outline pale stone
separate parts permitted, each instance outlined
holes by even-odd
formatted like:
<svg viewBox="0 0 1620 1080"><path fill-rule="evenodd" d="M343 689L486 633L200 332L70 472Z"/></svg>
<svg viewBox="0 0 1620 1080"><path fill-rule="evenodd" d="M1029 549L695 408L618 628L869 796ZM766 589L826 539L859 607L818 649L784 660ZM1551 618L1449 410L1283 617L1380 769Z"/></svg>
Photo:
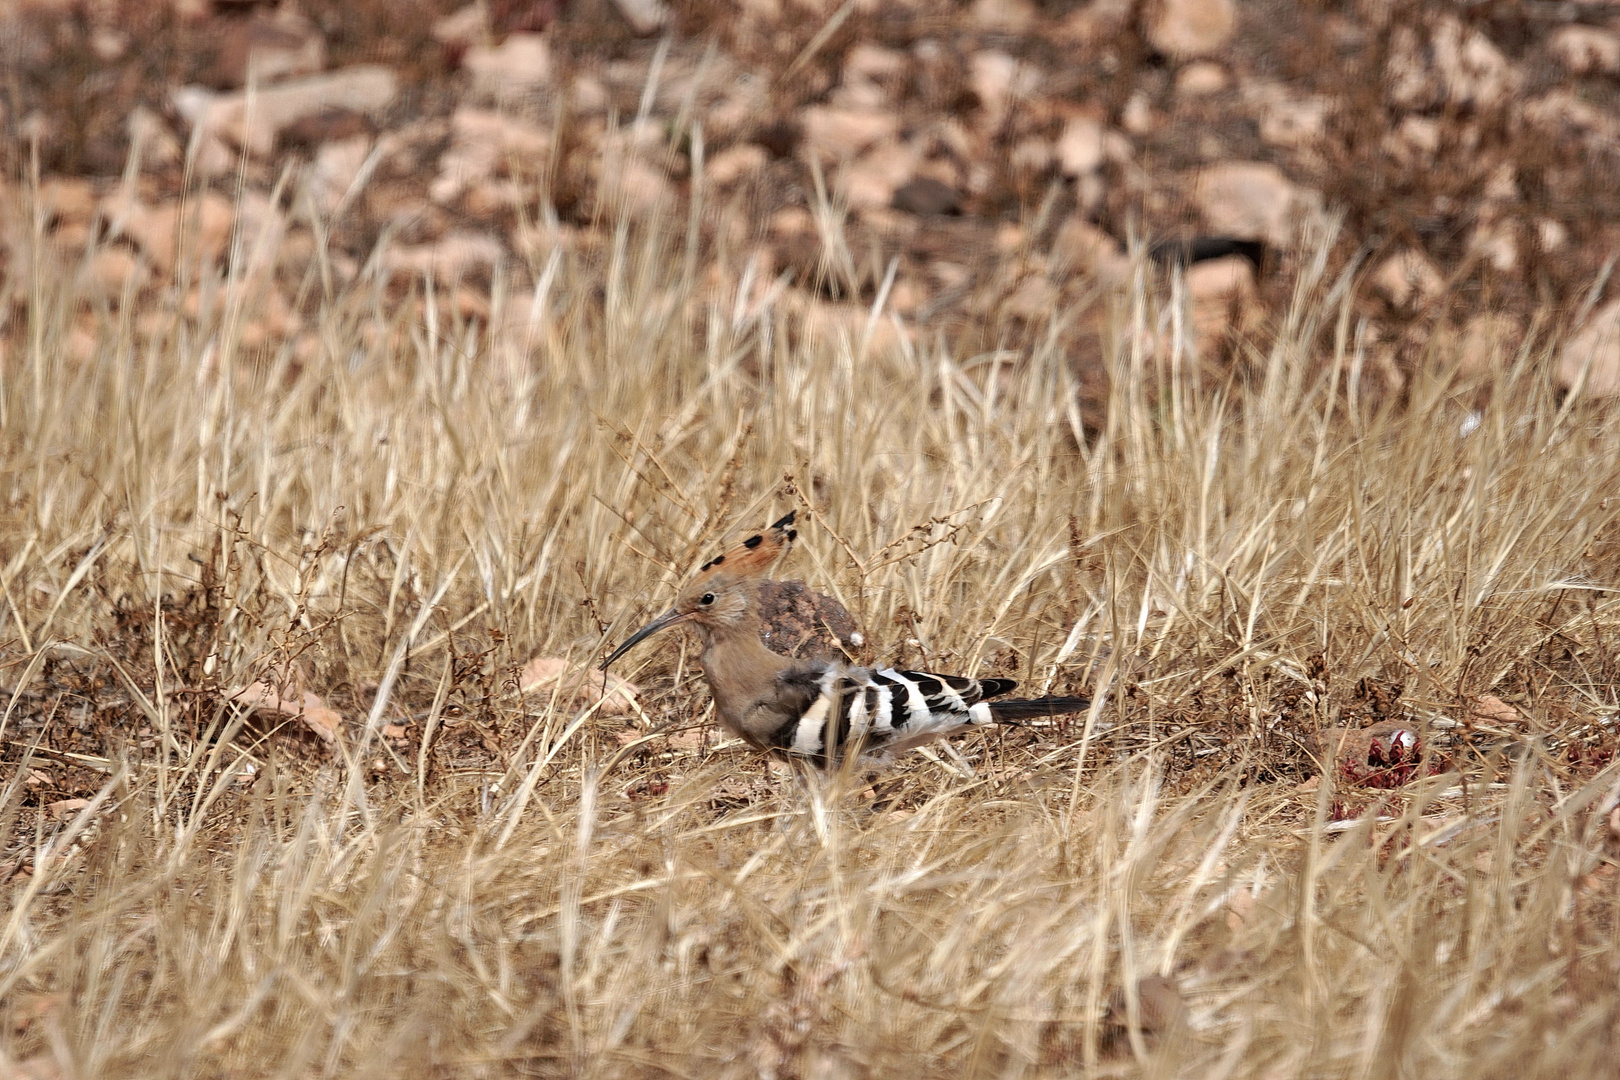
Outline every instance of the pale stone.
<svg viewBox="0 0 1620 1080"><path fill-rule="evenodd" d="M139 147L141 163L165 167L179 164L183 156L184 148L165 122L155 113L143 106L136 106L126 121L126 127L133 149Z"/></svg>
<svg viewBox="0 0 1620 1080"><path fill-rule="evenodd" d="M807 209L799 206L786 206L773 213L768 220L767 225L768 231L773 235L786 238L809 234L814 231L814 221Z"/></svg>
<svg viewBox="0 0 1620 1080"><path fill-rule="evenodd" d="M1522 114L1527 122L1560 135L1570 131L1605 141L1613 141L1620 137L1620 126L1610 113L1578 98L1568 89L1555 89L1523 105Z"/></svg>
<svg viewBox="0 0 1620 1080"><path fill-rule="evenodd" d="M1476 226L1469 240L1469 251L1486 261L1499 271L1506 273L1511 272L1518 266L1518 248L1511 222L1505 221L1481 221Z"/></svg>
<svg viewBox="0 0 1620 1080"><path fill-rule="evenodd" d="M1087 116L1072 117L1066 122L1056 145L1056 152L1061 169L1066 175L1075 176L1095 171L1102 165L1104 158L1104 130L1100 120Z"/></svg>
<svg viewBox="0 0 1620 1080"><path fill-rule="evenodd" d="M1030 0L974 0L971 11L974 22L983 29L1014 34L1027 33L1039 18L1038 12Z"/></svg>
<svg viewBox="0 0 1620 1080"><path fill-rule="evenodd" d="M1501 51L1478 29L1466 26L1455 17L1445 17L1436 25L1431 40L1435 64L1451 100L1460 104L1488 107L1503 102L1519 85L1521 77Z"/></svg>
<svg viewBox="0 0 1620 1080"><path fill-rule="evenodd" d="M1037 137L1031 137L1021 140L1012 147L1008 157L1008 162L1014 173L1041 173L1050 166L1054 157L1051 145L1047 140Z"/></svg>
<svg viewBox="0 0 1620 1080"><path fill-rule="evenodd" d="M602 673L559 657L535 656L519 672L519 687L524 694L549 699L555 697L561 706L570 710L600 704L599 713L607 715L625 715L635 711L640 692L636 685L610 672Z"/></svg>
<svg viewBox="0 0 1620 1080"><path fill-rule="evenodd" d="M244 67L240 84L257 81L261 84L280 81L291 77L313 75L323 70L326 60L326 46L324 38L311 22L288 6L281 9L268 19L256 19L251 22Z"/></svg>
<svg viewBox="0 0 1620 1080"><path fill-rule="evenodd" d="M1537 236L1543 251L1555 251L1563 247L1568 238L1568 229L1559 220L1548 218L1542 218L1537 223Z"/></svg>
<svg viewBox="0 0 1620 1080"><path fill-rule="evenodd" d="M359 175L371 151L372 143L370 137L364 135L323 144L312 162L308 178L311 193L316 203L325 214L336 209Z"/></svg>
<svg viewBox="0 0 1620 1080"><path fill-rule="evenodd" d="M949 260L935 260L928 265L928 274L944 289L954 289L965 286L971 277L971 271L965 266Z"/></svg>
<svg viewBox="0 0 1620 1080"><path fill-rule="evenodd" d="M790 310L799 309L802 313L802 329L806 340L824 342L837 348L846 343L857 349L866 337L866 354L886 354L898 351L915 337L910 327L899 327L893 318L881 317L874 322L867 305L824 302L807 297L796 289L784 298L783 306Z"/></svg>
<svg viewBox="0 0 1620 1080"><path fill-rule="evenodd" d="M108 27L101 27L92 31L89 43L92 54L103 63L111 64L123 58L129 48L130 40L128 35Z"/></svg>
<svg viewBox="0 0 1620 1080"><path fill-rule="evenodd" d="M434 39L448 45L466 45L483 41L489 33L486 6L482 3L472 3L438 19L432 24L430 32Z"/></svg>
<svg viewBox="0 0 1620 1080"><path fill-rule="evenodd" d="M829 99L829 104L838 108L854 110L875 110L889 107L890 103L889 93L877 82L863 77L847 76Z"/></svg>
<svg viewBox="0 0 1620 1080"><path fill-rule="evenodd" d="M87 178L54 177L42 180L38 190L37 205L48 219L54 217L59 223L88 223L96 213L97 203L92 184Z"/></svg>
<svg viewBox="0 0 1620 1080"><path fill-rule="evenodd" d="M1293 239L1299 199L1297 189L1275 165L1251 162L1225 162L1206 168L1194 184L1194 199L1212 231L1246 239L1261 239L1280 247L1287 247Z"/></svg>
<svg viewBox="0 0 1620 1080"><path fill-rule="evenodd" d="M92 238L90 223L71 221L58 223L51 231L50 237L58 249L75 258L88 247Z"/></svg>
<svg viewBox="0 0 1620 1080"><path fill-rule="evenodd" d="M175 267L182 227L187 250L199 254L206 263L217 260L226 249L235 220L235 208L229 200L212 192L206 192L188 201L184 206L177 200L151 207L142 203L128 190L122 188L103 201L102 207L111 234L125 236L134 241L161 271L166 273Z"/></svg>
<svg viewBox="0 0 1620 1080"><path fill-rule="evenodd" d="M1383 147L1395 160L1408 167L1431 164L1439 149L1441 138L1441 129L1439 121L1431 117L1407 115L1394 130L1387 133L1382 142Z"/></svg>
<svg viewBox="0 0 1620 1080"><path fill-rule="evenodd" d="M664 0L614 0L615 6L637 35L644 36L654 34L669 21L670 11Z"/></svg>
<svg viewBox="0 0 1620 1080"><path fill-rule="evenodd" d="M1512 358L1523 339L1523 329L1518 320L1504 313L1486 313L1472 318L1455 337L1456 360L1460 371L1465 375L1485 375L1501 370Z"/></svg>
<svg viewBox="0 0 1620 1080"><path fill-rule="evenodd" d="M246 309L247 319L241 327L239 342L245 348L252 349L276 345L296 335L302 327L302 321L275 285L267 285Z"/></svg>
<svg viewBox="0 0 1620 1080"><path fill-rule="evenodd" d="M805 146L824 159L840 160L852 158L877 143L893 139L899 131L899 117L887 110L867 110L845 109L828 106L809 106L802 111Z"/></svg>
<svg viewBox="0 0 1620 1080"><path fill-rule="evenodd" d="M610 171L604 178L602 194L623 208L635 213L648 213L665 207L674 197L674 191L663 171L633 155L623 160L617 169Z"/></svg>
<svg viewBox="0 0 1620 1080"><path fill-rule="evenodd" d="M1383 262L1372 276L1372 287L1396 307L1403 307L1412 301L1422 301L1437 295L1445 285L1444 277L1432 261L1424 253L1411 249L1404 249Z"/></svg>
<svg viewBox="0 0 1620 1080"><path fill-rule="evenodd" d="M504 171L504 167L513 162L520 164L519 172L537 173L550 152L552 137L546 130L500 112L463 106L451 117L451 144L440 160L438 175L429 186L430 197L436 202L447 203L461 195L468 186Z"/></svg>
<svg viewBox="0 0 1620 1080"><path fill-rule="evenodd" d="M1318 95L1296 96L1281 84L1261 82L1245 87L1244 97L1259 114L1261 138L1269 144L1297 148L1315 144L1324 136L1331 105L1328 98Z"/></svg>
<svg viewBox="0 0 1620 1080"><path fill-rule="evenodd" d="M374 113L390 105L398 92L398 78L390 68L363 65L326 75L257 89L252 95L245 92L216 95L199 87L183 87L171 96L177 111L206 136L223 136L257 156L270 152L281 129L332 107Z"/></svg>
<svg viewBox="0 0 1620 1080"><path fill-rule="evenodd" d="M1584 380L1583 392L1588 396L1605 397L1620 395L1620 299L1609 303L1592 315L1585 326L1567 343L1561 355L1558 372L1558 384L1565 389L1573 389Z"/></svg>
<svg viewBox="0 0 1620 1080"><path fill-rule="evenodd" d="M1398 105L1410 108L1422 107L1437 102L1440 92L1438 84L1429 71L1422 43L1415 29L1402 23L1392 30L1385 65L1385 85L1389 99Z"/></svg>
<svg viewBox="0 0 1620 1080"><path fill-rule="evenodd" d="M1117 240L1095 225L1076 215L1068 218L1060 228L1053 242L1052 254L1055 270L1072 268L1111 284L1121 283L1128 280L1131 271L1130 260Z"/></svg>
<svg viewBox="0 0 1620 1080"><path fill-rule="evenodd" d="M729 186L764 169L768 162L768 153L760 146L750 143L743 143L720 151L704 162L703 176L707 182L723 187Z"/></svg>
<svg viewBox="0 0 1620 1080"><path fill-rule="evenodd" d="M867 209L887 207L892 202L896 190L908 182L915 173L919 155L914 150L901 144L887 143L875 147L845 168L839 178L849 206L855 209Z"/></svg>
<svg viewBox="0 0 1620 1080"><path fill-rule="evenodd" d="M1244 315L1257 292L1253 263L1241 256L1228 256L1196 263L1186 269L1184 283L1189 301L1192 333L1196 341L1207 341L1223 337L1241 325Z"/></svg>
<svg viewBox="0 0 1620 1080"><path fill-rule="evenodd" d="M1620 35L1613 31L1590 26L1576 24L1563 26L1553 33L1548 42L1548 50L1558 62L1575 75L1597 72L1612 74L1620 72Z"/></svg>
<svg viewBox="0 0 1620 1080"><path fill-rule="evenodd" d="M546 86L550 82L552 66L549 40L542 34L512 34L499 46L474 46L465 53L463 65L472 77L472 91L475 96L500 101L529 94Z"/></svg>
<svg viewBox="0 0 1620 1080"><path fill-rule="evenodd" d="M1143 91L1136 91L1127 101L1121 113L1120 123L1125 130L1133 134L1142 135L1150 133L1156 126L1156 117L1149 98Z"/></svg>
<svg viewBox="0 0 1620 1080"><path fill-rule="evenodd" d="M844 60L843 71L846 78L854 77L876 82L897 78L905 74L908 61L906 55L902 52L866 42L862 42L854 46Z"/></svg>
<svg viewBox="0 0 1620 1080"><path fill-rule="evenodd" d="M1003 302L1002 308L1007 314L1033 321L1048 318L1056 312L1060 291L1043 275L1035 275L1025 279Z"/></svg>
<svg viewBox="0 0 1620 1080"><path fill-rule="evenodd" d="M1175 59L1189 59L1214 53L1226 45L1236 29L1236 6L1234 0L1163 0L1156 17L1152 19L1148 31L1149 42L1159 51Z"/></svg>
<svg viewBox="0 0 1620 1080"><path fill-rule="evenodd" d="M1425 43L1411 26L1397 26L1392 34L1386 69L1386 81L1391 101L1406 108L1426 108L1443 102L1486 109L1504 103L1523 81L1520 74L1484 34L1449 15L1436 20Z"/></svg>
<svg viewBox="0 0 1620 1080"><path fill-rule="evenodd" d="M1520 193L1517 181L1517 170L1513 162L1507 161L1497 166L1488 177L1482 193L1486 201L1498 203L1512 203L1519 201Z"/></svg>
<svg viewBox="0 0 1620 1080"><path fill-rule="evenodd" d="M458 230L449 233L434 243L394 248L385 253L383 262L390 270L417 275L432 274L436 281L445 282L457 280L470 272L491 267L504 258L504 250L498 240L486 233Z"/></svg>
<svg viewBox="0 0 1620 1080"><path fill-rule="evenodd" d="M116 298L122 294L126 287L138 289L144 284L147 273L145 266L135 253L124 247L116 246L105 246L95 252L84 269L80 280L85 287L100 297Z"/></svg>
<svg viewBox="0 0 1620 1080"><path fill-rule="evenodd" d="M289 226L288 216L281 206L264 192L249 189L242 192L236 207L237 225L242 240L244 261L238 271L244 278L251 278L274 266L283 250L283 241ZM332 257L334 268L340 264L342 257Z"/></svg>
<svg viewBox="0 0 1620 1080"><path fill-rule="evenodd" d="M1206 260L1190 265L1185 272L1184 283L1188 297L1195 303L1228 299L1234 296L1248 298L1256 293L1256 282L1253 264L1243 256L1228 256Z"/></svg>
<svg viewBox="0 0 1620 1080"><path fill-rule="evenodd" d="M1043 77L1038 70L999 50L986 50L975 53L969 60L968 82L979 98L983 108L986 126L990 130L998 129L1005 119L1014 100L1032 95L1039 87Z"/></svg>
<svg viewBox="0 0 1620 1080"><path fill-rule="evenodd" d="M1189 97L1196 97L1212 95L1226 90L1232 81L1223 65L1209 61L1199 61L1186 65L1176 76L1175 87L1177 94Z"/></svg>
<svg viewBox="0 0 1620 1080"><path fill-rule="evenodd" d="M1133 13L1135 6L1134 0L1093 0L1080 6L1063 18L1057 27L1057 38L1062 41L1084 46L1094 44L1119 32Z"/></svg>

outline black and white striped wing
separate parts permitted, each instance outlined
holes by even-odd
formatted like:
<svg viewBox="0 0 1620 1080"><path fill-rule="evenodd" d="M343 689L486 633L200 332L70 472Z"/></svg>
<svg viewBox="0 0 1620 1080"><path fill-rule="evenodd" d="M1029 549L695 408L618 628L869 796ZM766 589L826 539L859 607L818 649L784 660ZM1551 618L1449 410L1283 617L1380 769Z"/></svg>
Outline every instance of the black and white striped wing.
<svg viewBox="0 0 1620 1080"><path fill-rule="evenodd" d="M1009 692L1017 685L1012 679L981 680L926 672L855 668L835 664L785 674L781 681L795 707L769 741L775 748L825 764L830 735L836 761L845 748L859 743L864 755L882 756L944 736L968 726L994 723L987 699Z"/></svg>

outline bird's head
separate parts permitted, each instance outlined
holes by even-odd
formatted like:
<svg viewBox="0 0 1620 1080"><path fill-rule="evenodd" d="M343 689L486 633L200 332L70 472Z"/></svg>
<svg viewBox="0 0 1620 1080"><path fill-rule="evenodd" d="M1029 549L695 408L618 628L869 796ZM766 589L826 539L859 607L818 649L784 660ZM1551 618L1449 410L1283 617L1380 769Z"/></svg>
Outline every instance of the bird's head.
<svg viewBox="0 0 1620 1080"><path fill-rule="evenodd" d="M707 637L718 631L739 628L750 622L760 580L791 545L798 535L792 527L795 514L790 512L761 533L753 535L703 565L693 579L684 586L670 609L638 630L611 653L601 666L605 668L640 642L666 628L680 624L690 624Z"/></svg>

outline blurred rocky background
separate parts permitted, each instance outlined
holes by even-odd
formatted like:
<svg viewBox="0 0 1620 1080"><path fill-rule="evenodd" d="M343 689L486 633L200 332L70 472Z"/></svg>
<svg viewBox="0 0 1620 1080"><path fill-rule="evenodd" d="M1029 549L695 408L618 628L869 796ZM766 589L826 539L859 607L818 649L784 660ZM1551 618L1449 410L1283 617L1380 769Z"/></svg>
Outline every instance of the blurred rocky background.
<svg viewBox="0 0 1620 1080"><path fill-rule="evenodd" d="M437 0L5 0L0 18L0 337L14 354L26 334L25 301L47 254L77 278L87 299L71 339L89 355L99 320L129 314L147 331L239 304L235 347L293 359L315 348L320 304L362 273L377 273L395 300L441 296L456 317L492 326L516 319L556 254L608 260L618 222L695 224L696 239L673 244L717 302L792 313L801 332L951 341L961 354L1010 355L1039 338L1065 348L1089 401L1106 392L1110 305L1136 273L1178 276L1189 304L1189 353L1217 373L1262 354L1303 265L1329 240L1326 278L1356 268L1340 331L1359 351L1370 392L1400 394L1414 367L1444 359L1482 377L1528 350L1561 384L1620 394L1620 310L1606 276L1620 233L1620 4L1580 0L1456 3L1379 0L983 0L954 4L905 0Z"/></svg>

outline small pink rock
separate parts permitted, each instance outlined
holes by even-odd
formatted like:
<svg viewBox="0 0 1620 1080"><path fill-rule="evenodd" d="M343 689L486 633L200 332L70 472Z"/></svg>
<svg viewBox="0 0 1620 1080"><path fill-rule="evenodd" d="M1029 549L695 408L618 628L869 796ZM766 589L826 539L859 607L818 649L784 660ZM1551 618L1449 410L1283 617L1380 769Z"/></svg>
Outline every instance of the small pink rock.
<svg viewBox="0 0 1620 1080"><path fill-rule="evenodd" d="M52 802L46 805L47 812L54 818L58 820L66 820L76 814L85 807L89 805L89 800L82 798L71 798Z"/></svg>
<svg viewBox="0 0 1620 1080"><path fill-rule="evenodd" d="M1564 347L1558 369L1558 384L1566 390L1583 384L1585 394L1594 397L1620 396L1620 299L1609 303L1594 313L1585 325Z"/></svg>
<svg viewBox="0 0 1620 1080"><path fill-rule="evenodd" d="M762 171L768 163L768 153L761 147L752 143L742 143L722 150L705 162L703 173L705 181L721 187L730 186L747 177Z"/></svg>
<svg viewBox="0 0 1620 1080"><path fill-rule="evenodd" d="M342 724L342 716L329 708L319 696L303 689L302 675L296 670L289 674L283 673L268 676L228 695L228 700L258 710L298 719L324 742L330 746L336 743Z"/></svg>
<svg viewBox="0 0 1620 1080"><path fill-rule="evenodd" d="M434 21L430 31L433 38L446 45L457 46L471 45L483 41L489 32L487 8L484 3L472 3Z"/></svg>
<svg viewBox="0 0 1620 1080"><path fill-rule="evenodd" d="M1425 300L1439 293L1444 286L1444 278L1439 269L1425 254L1412 249L1404 249L1383 262L1372 276L1372 287L1396 307L1405 307L1411 302Z"/></svg>
<svg viewBox="0 0 1620 1080"><path fill-rule="evenodd" d="M1573 24L1561 27L1553 33L1548 41L1549 52L1563 66L1572 73L1582 75L1597 72L1612 74L1620 71L1620 35L1611 30L1585 25Z"/></svg>
<svg viewBox="0 0 1620 1080"><path fill-rule="evenodd" d="M846 160L856 156L875 144L894 139L899 130L899 117L889 110L839 108L831 106L809 106L801 112L805 145L824 160Z"/></svg>
<svg viewBox="0 0 1620 1080"><path fill-rule="evenodd" d="M456 229L432 243L394 248L384 255L384 265L393 271L419 275L432 274L436 281L443 283L454 281L473 271L489 268L504 258L504 250L498 239L487 233Z"/></svg>
<svg viewBox="0 0 1620 1080"><path fill-rule="evenodd" d="M506 41L497 46L475 46L468 49L463 59L463 65L472 77L472 91L475 96L500 101L525 95L540 89L549 83L552 71L551 53L548 39L542 34L519 33L509 35Z"/></svg>
<svg viewBox="0 0 1620 1080"><path fill-rule="evenodd" d="M1097 170L1104 162L1104 131L1102 123L1098 119L1088 116L1076 116L1066 122L1056 145L1056 154L1062 171L1067 175L1076 176Z"/></svg>
<svg viewBox="0 0 1620 1080"><path fill-rule="evenodd" d="M1208 55L1219 50L1227 44L1236 29L1237 12L1234 0L1163 0L1156 16L1151 20L1148 31L1149 42L1159 51L1175 59L1187 59Z"/></svg>
<svg viewBox="0 0 1620 1080"><path fill-rule="evenodd" d="M1003 301L1002 308L1007 314L1035 322L1048 319L1055 313L1059 297L1059 290L1043 275L1036 274L1027 278Z"/></svg>
<svg viewBox="0 0 1620 1080"><path fill-rule="evenodd" d="M1199 61L1187 65L1176 75L1175 88L1178 95L1189 97L1202 97L1222 92L1230 86L1231 80L1225 68L1218 63L1210 61Z"/></svg>
<svg viewBox="0 0 1620 1080"><path fill-rule="evenodd" d="M438 176L429 184L429 196L440 204L453 202L468 186L504 172L510 163L523 163L535 168L550 153L552 138L549 131L496 110L461 107L451 117L451 144L440 159Z"/></svg>
<svg viewBox="0 0 1620 1080"><path fill-rule="evenodd" d="M1196 303L1208 301L1224 301L1234 296L1249 297L1255 293L1256 284L1253 264L1245 257L1234 255L1198 262L1187 268L1184 280L1188 297Z"/></svg>
<svg viewBox="0 0 1620 1080"><path fill-rule="evenodd" d="M1076 215L1068 218L1060 228L1053 242L1052 255L1056 263L1084 272L1106 283L1117 284L1126 281L1130 275L1130 261L1119 242L1095 225Z"/></svg>
<svg viewBox="0 0 1620 1080"><path fill-rule="evenodd" d="M1260 239L1279 247L1286 247L1292 242L1300 199L1298 190L1277 166L1265 163L1233 161L1216 164L1204 170L1194 185L1194 199L1213 232L1245 239Z"/></svg>
<svg viewBox="0 0 1620 1080"><path fill-rule="evenodd" d="M126 288L139 289L146 279L146 267L129 248L114 246L105 246L96 251L83 271L82 282L100 297L116 299L122 295Z"/></svg>
<svg viewBox="0 0 1620 1080"><path fill-rule="evenodd" d="M557 702L569 708L589 707L601 703L599 712L608 715L624 715L632 712L641 691L636 685L611 672L602 672L584 668L561 657L535 656L519 672L519 686L526 695L550 697L555 694Z"/></svg>
<svg viewBox="0 0 1620 1080"><path fill-rule="evenodd" d="M845 168L839 179L850 205L854 209L882 208L890 205L897 190L911 179L917 167L918 155L909 147L895 143L886 143L875 147Z"/></svg>
<svg viewBox="0 0 1620 1080"><path fill-rule="evenodd" d="M265 155L273 149L277 135L291 124L333 108L375 113L390 104L398 93L398 78L391 69L379 66L359 66L319 76L262 87L253 94L251 110L247 93L216 94L199 87L183 87L172 95L176 110L206 137L223 137L256 155Z"/></svg>

